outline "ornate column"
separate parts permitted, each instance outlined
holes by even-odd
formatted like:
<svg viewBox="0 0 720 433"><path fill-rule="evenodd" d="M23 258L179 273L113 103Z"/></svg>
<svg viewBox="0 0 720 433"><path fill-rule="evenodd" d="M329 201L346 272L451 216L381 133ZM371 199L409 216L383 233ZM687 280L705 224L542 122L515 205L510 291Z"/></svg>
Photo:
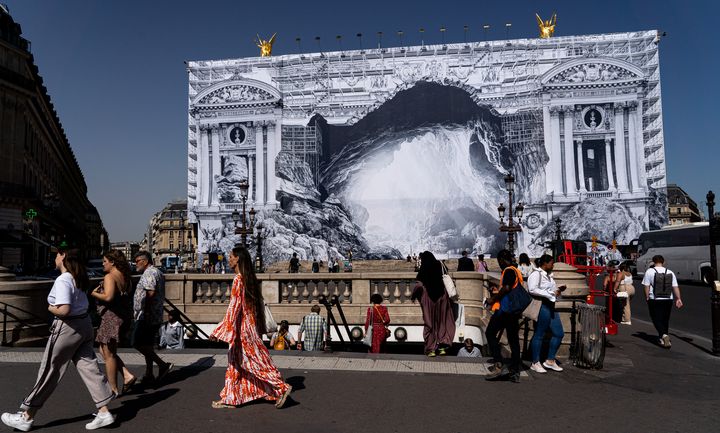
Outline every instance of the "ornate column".
<svg viewBox="0 0 720 433"><path fill-rule="evenodd" d="M638 157L637 163L638 169L637 175L639 183L638 184L640 189L647 190L648 187L647 180L647 176L645 162L643 119L642 115L643 107L642 100L638 100L638 104L636 112L636 145Z"/></svg>
<svg viewBox="0 0 720 433"><path fill-rule="evenodd" d="M207 189L209 185L209 178L208 171L209 167L208 152L208 140L207 125L198 125L199 140L197 160L197 186L198 190L196 199L197 199L198 206L207 206Z"/></svg>
<svg viewBox="0 0 720 433"><path fill-rule="evenodd" d="M560 136L559 107L550 107L551 121L551 141L552 149L553 171L551 175L552 177L553 191L557 194L562 193L563 176L562 163L562 152Z"/></svg>
<svg viewBox="0 0 720 433"><path fill-rule="evenodd" d="M548 156L548 162L545 168L546 193L549 195L553 192L552 174L555 170L554 167L555 161L553 157L551 141L552 140L551 131L551 122L550 107L546 105L543 108L543 121L544 143L545 149Z"/></svg>
<svg viewBox="0 0 720 433"><path fill-rule="evenodd" d="M578 191L575 173L575 159L573 139L573 124L574 106L564 106L564 139L565 153L564 157L565 161L565 170L564 174L566 182L566 195L570 194L574 194Z"/></svg>
<svg viewBox="0 0 720 433"><path fill-rule="evenodd" d="M605 140L605 150L606 170L608 189L606 190L613 191L617 189L614 181L612 163L611 147L611 143L612 139L608 137Z"/></svg>
<svg viewBox="0 0 720 433"><path fill-rule="evenodd" d="M580 192L586 192L585 180L584 169L584 161L583 142L582 138L576 139L577 155L577 162L579 182L580 188Z"/></svg>
<svg viewBox="0 0 720 433"><path fill-rule="evenodd" d="M247 157L248 175L248 180L249 186L248 195L250 203L255 203L255 199L253 187L254 186L253 165L253 158L249 153Z"/></svg>
<svg viewBox="0 0 720 433"><path fill-rule="evenodd" d="M267 196L266 200L268 204L273 205L277 204L276 197L276 173L275 164L277 152L280 145L279 141L280 133L280 125L278 121L269 121L268 125L267 138L268 142L267 153Z"/></svg>
<svg viewBox="0 0 720 433"><path fill-rule="evenodd" d="M256 138L256 151L255 158L256 168L255 172L256 182L256 194L255 201L256 205L261 206L265 204L265 184L264 179L265 175L264 167L265 169L264 155L263 128L259 121L254 123Z"/></svg>
<svg viewBox="0 0 720 433"><path fill-rule="evenodd" d="M614 152L616 167L617 180L618 184L617 187L620 192L626 192L629 190L628 185L626 150L624 124L624 103L615 103L615 141Z"/></svg>
<svg viewBox="0 0 720 433"><path fill-rule="evenodd" d="M629 190L632 192L640 189L638 156L637 143L637 131L636 133L637 124L636 120L637 114L637 101L633 101L629 103L628 124L629 152L629 164L630 186Z"/></svg>
<svg viewBox="0 0 720 433"><path fill-rule="evenodd" d="M211 197L211 206L219 206L219 201L217 183L217 178L221 175L220 170L220 148L219 129L219 125L212 125L211 135L212 141L212 174L210 179L212 192Z"/></svg>

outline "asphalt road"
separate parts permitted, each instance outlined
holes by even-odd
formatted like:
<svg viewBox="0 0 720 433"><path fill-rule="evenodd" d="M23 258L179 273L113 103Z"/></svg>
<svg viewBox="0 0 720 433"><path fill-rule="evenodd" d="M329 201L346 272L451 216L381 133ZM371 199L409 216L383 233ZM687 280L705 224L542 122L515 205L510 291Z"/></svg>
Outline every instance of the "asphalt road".
<svg viewBox="0 0 720 433"><path fill-rule="evenodd" d="M566 363L564 372L525 376L520 384L487 382L482 377L335 371L282 370L283 376L295 388L287 409L277 410L271 404L262 402L235 409L213 409L209 406L223 384L224 370L220 368L185 368L171 372L163 387L127 394L111 404L111 410L118 415L118 423L109 430L120 432L284 432L480 432L547 432L570 431L595 432L715 432L720 419L717 408L720 404L720 360L679 339L675 340L671 350L662 349L652 342L650 327L639 321L631 326L621 327L619 335L611 336L603 371L581 370ZM36 426L50 432L82 432L93 406L74 368L70 367L65 378L36 419ZM38 364L0 364L0 410L13 411L31 387L37 372Z"/></svg>

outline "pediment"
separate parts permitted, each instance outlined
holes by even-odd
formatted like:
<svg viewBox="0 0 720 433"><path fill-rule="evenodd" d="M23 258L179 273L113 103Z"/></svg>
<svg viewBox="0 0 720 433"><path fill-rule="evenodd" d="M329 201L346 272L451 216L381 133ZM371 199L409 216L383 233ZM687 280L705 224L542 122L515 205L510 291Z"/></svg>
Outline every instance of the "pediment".
<svg viewBox="0 0 720 433"><path fill-rule="evenodd" d="M280 100L279 92L270 85L254 80L239 81L219 83L200 92L194 100L193 105L211 106L216 105L253 105L270 103L274 103Z"/></svg>
<svg viewBox="0 0 720 433"><path fill-rule="evenodd" d="M574 60L557 66L546 73L540 81L545 85L585 85L608 84L623 82L644 80L645 78L641 69L629 63L615 59L591 58L583 58Z"/></svg>

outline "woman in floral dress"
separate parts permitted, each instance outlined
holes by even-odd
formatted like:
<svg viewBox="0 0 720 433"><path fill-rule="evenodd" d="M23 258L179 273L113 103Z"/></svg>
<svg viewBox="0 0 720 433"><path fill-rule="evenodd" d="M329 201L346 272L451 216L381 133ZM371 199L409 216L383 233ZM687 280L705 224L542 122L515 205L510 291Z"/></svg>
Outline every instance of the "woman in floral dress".
<svg viewBox="0 0 720 433"><path fill-rule="evenodd" d="M228 362L224 387L220 393L220 400L212 402L212 408L232 408L257 399L275 401L276 408L281 408L285 403L292 389L290 385L284 382L280 373L273 363L268 350L261 339L261 335L266 333L265 326L264 302L259 284L254 272L250 255L244 247L235 247L229 257L229 265L237 273L233 281L230 301L225 317L209 337L213 340L223 341L229 343Z"/></svg>

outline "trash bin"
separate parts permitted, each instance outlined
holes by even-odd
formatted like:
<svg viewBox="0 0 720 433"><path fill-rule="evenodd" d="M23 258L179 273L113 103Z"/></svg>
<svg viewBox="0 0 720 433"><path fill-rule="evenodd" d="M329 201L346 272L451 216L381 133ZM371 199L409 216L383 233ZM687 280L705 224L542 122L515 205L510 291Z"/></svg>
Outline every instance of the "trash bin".
<svg viewBox="0 0 720 433"><path fill-rule="evenodd" d="M573 364L578 367L582 368L597 369L602 369L604 360L606 343L605 324L605 307L583 303L576 306L578 314L579 329L576 331L573 358Z"/></svg>

